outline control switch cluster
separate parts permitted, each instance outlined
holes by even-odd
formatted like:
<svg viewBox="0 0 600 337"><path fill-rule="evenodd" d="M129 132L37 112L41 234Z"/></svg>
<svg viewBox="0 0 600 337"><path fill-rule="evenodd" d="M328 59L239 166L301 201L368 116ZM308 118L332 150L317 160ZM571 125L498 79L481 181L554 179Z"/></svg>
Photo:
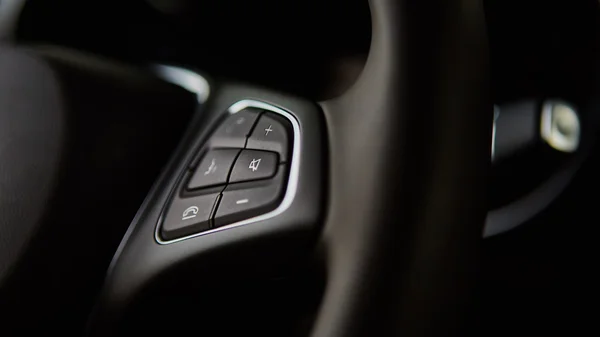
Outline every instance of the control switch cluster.
<svg viewBox="0 0 600 337"><path fill-rule="evenodd" d="M227 225L266 213L274 209L279 205L285 191L292 149L290 145L293 137L292 129L289 121L277 113L256 108L247 108L230 115L220 124L198 156L201 159L192 161L188 174L181 182L165 210L160 229L161 240L169 241Z"/></svg>

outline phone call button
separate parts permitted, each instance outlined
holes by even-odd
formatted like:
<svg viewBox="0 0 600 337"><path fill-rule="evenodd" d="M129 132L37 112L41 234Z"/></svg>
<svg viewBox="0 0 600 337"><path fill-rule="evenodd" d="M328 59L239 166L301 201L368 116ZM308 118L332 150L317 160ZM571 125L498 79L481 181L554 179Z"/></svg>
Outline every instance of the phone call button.
<svg viewBox="0 0 600 337"><path fill-rule="evenodd" d="M219 196L219 193L215 193L188 198L183 199L175 197L164 219L161 232L161 237L165 240L171 240L197 232L207 230L210 226L209 221L215 204Z"/></svg>

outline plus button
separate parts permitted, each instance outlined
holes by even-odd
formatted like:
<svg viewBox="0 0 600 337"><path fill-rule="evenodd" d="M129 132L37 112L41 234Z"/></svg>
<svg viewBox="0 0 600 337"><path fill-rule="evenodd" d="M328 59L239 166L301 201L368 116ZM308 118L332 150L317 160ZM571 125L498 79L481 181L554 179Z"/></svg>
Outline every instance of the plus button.
<svg viewBox="0 0 600 337"><path fill-rule="evenodd" d="M265 130L265 136L268 136L269 132L273 131L272 126L273 125L269 125L269 127L263 130Z"/></svg>

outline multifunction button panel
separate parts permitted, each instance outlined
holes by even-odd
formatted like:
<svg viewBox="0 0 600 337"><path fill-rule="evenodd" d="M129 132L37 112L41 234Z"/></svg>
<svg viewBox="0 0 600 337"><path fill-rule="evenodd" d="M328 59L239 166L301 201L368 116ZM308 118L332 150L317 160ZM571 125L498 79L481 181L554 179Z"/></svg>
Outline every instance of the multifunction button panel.
<svg viewBox="0 0 600 337"><path fill-rule="evenodd" d="M206 145L192 162L164 211L157 235L158 242L167 242L197 235L264 214L276 209L281 202L287 187L293 149L294 129L288 118L277 112L276 107L272 110L249 106L228 116L211 136Z"/></svg>

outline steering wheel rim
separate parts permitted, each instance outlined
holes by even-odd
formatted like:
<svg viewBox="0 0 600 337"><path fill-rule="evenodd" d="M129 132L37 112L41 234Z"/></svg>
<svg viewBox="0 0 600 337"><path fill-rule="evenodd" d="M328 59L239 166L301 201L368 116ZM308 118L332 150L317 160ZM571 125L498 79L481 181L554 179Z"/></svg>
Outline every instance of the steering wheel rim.
<svg viewBox="0 0 600 337"><path fill-rule="evenodd" d="M478 245L486 212L485 196L486 174L489 164L492 112L487 81L488 61L483 5L478 1L445 1L424 3L371 0L370 4L372 19L372 45L364 71L354 86L341 97L322 104L327 121L330 146L329 211L321 243L328 266L327 287L313 336L350 336L386 334L419 336L452 335L459 331L468 307L468 293L472 288Z"/></svg>

